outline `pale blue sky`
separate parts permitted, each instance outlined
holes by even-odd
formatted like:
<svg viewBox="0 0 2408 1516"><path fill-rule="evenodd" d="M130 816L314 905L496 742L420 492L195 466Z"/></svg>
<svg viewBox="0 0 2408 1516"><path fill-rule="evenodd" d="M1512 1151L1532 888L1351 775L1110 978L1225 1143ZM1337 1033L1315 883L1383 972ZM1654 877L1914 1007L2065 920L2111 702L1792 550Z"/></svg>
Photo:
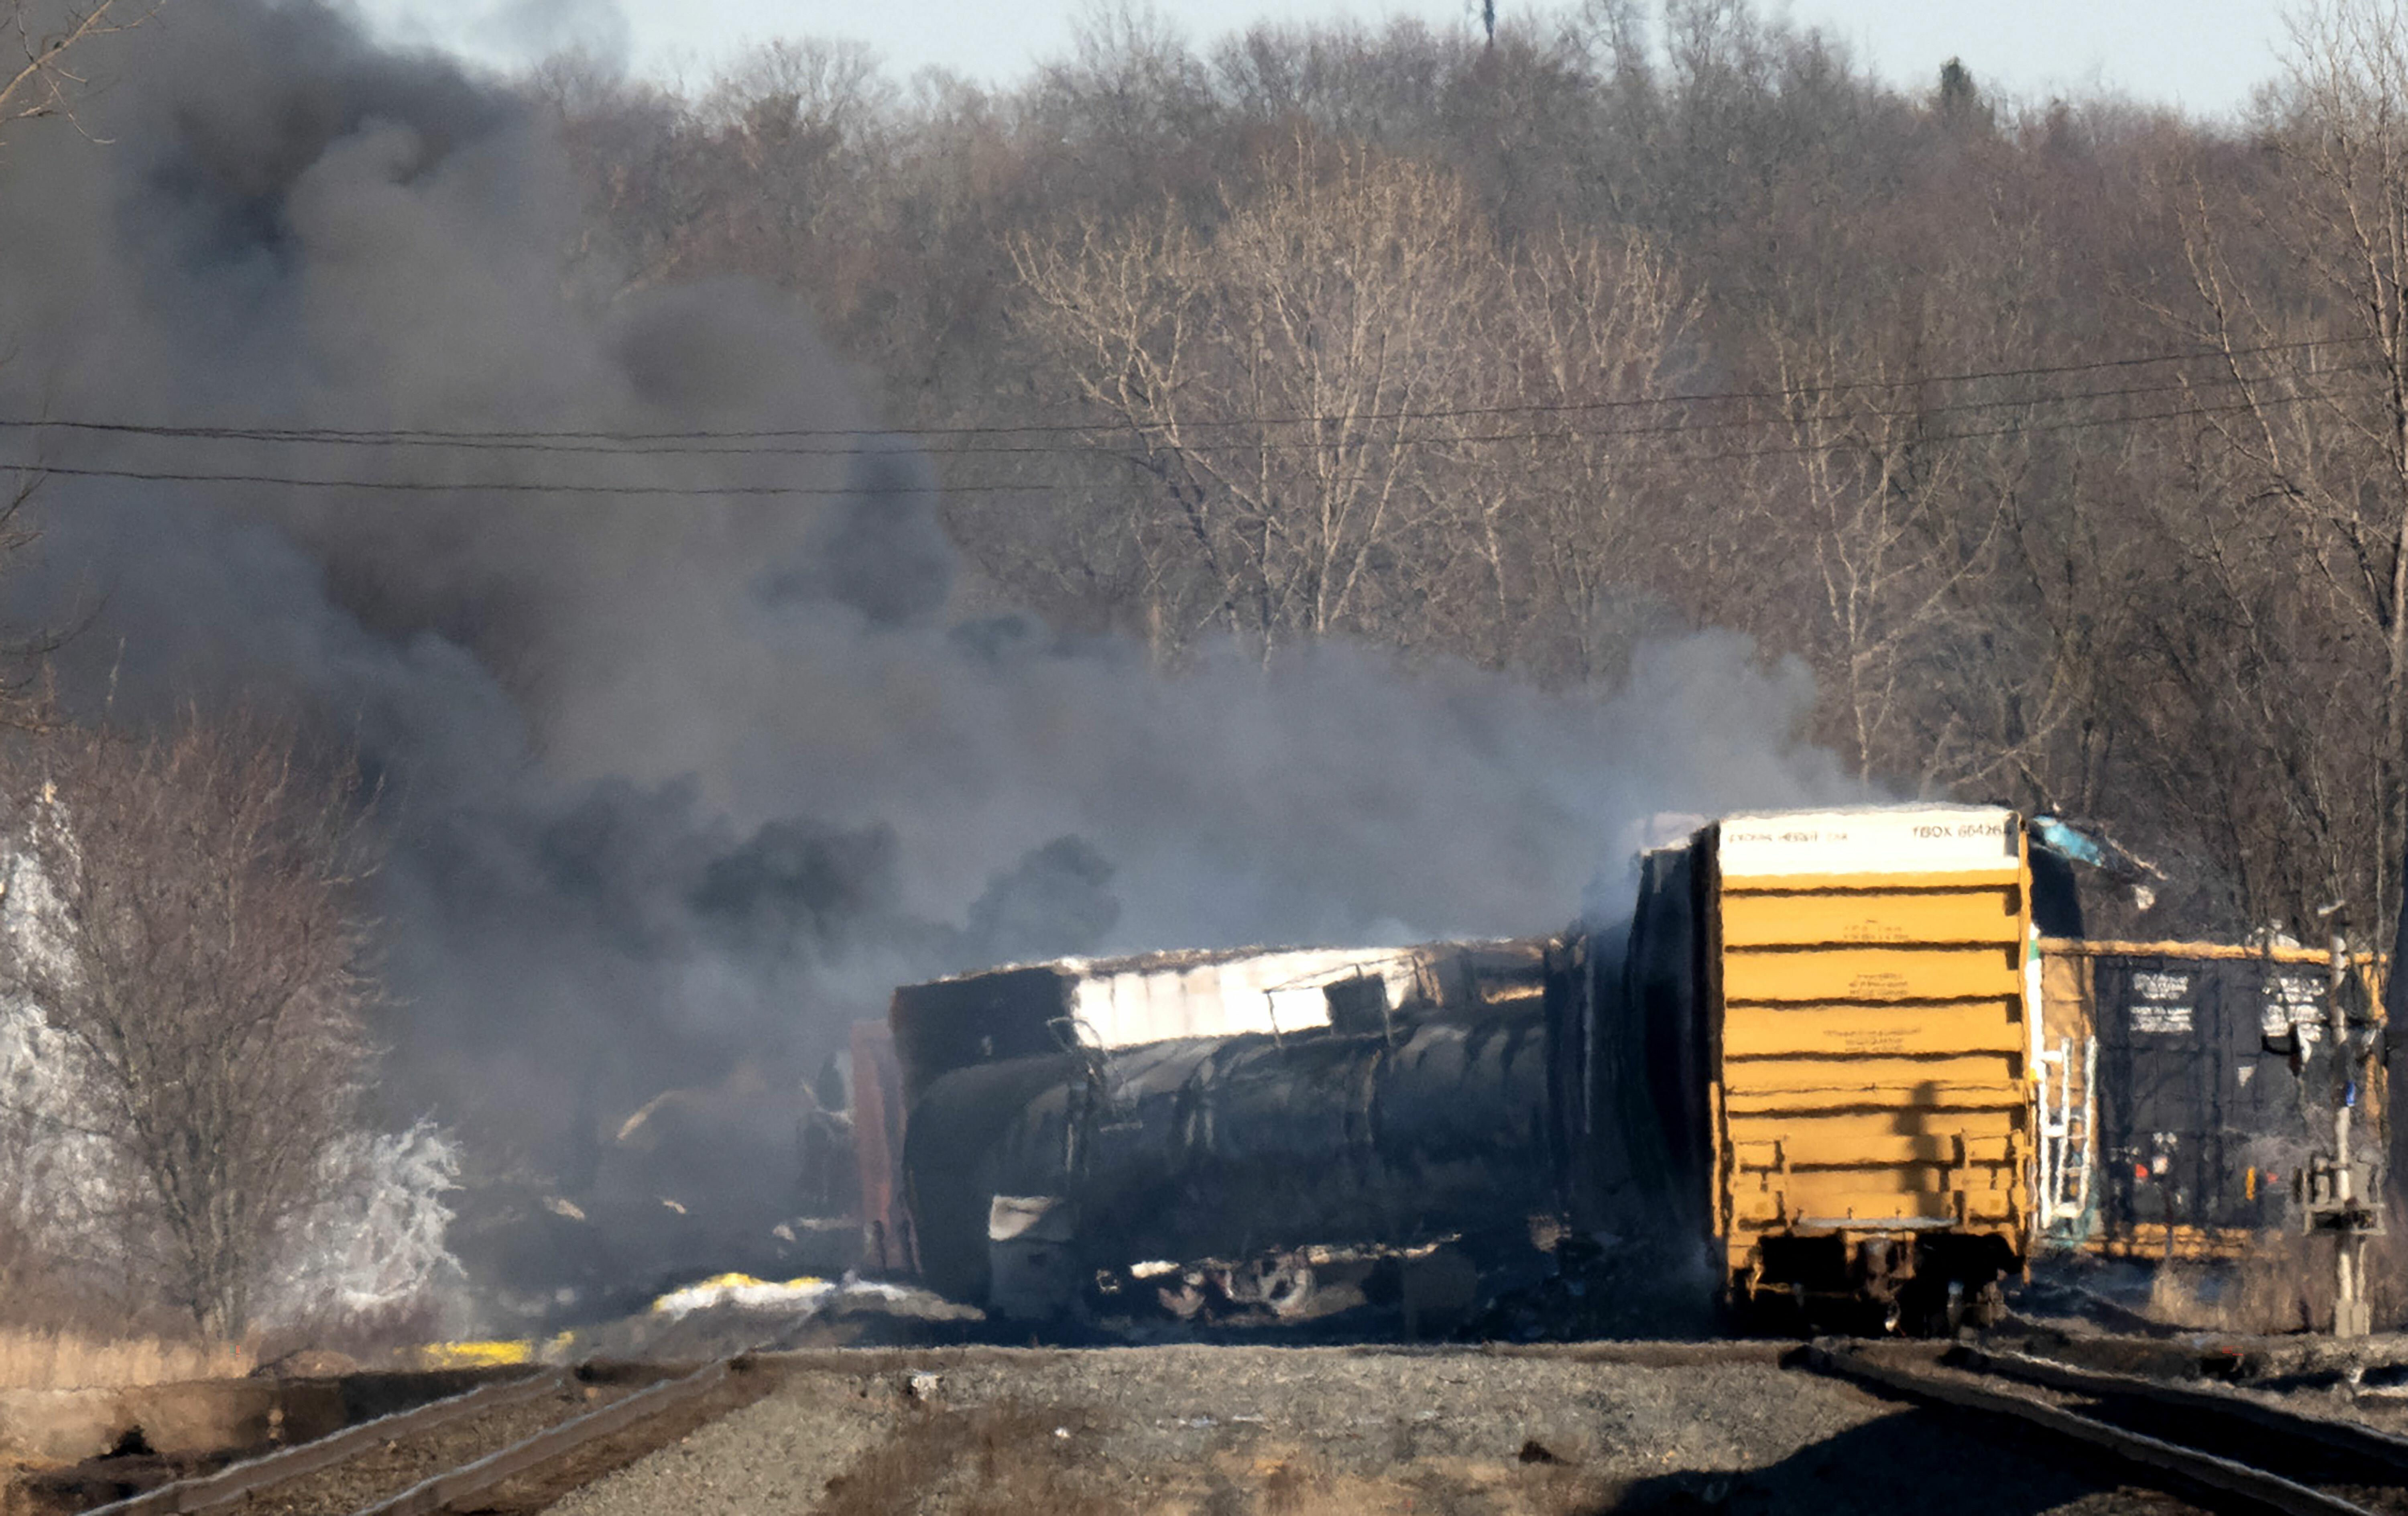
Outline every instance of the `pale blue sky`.
<svg viewBox="0 0 2408 1516"><path fill-rule="evenodd" d="M1884 77L1919 86L1950 56L1959 56L1985 84L2029 100L2102 86L2143 100L2217 114L2244 106L2254 86L2270 76L2283 34L2281 0L1795 0L1760 8L1832 32ZM868 43L898 76L936 64L989 83L1006 82L1068 49L1080 5L1026 0L355 0L392 33L494 62L514 62L552 42L577 36L624 50L635 68L656 77L699 77L745 43L783 36L843 36ZM1155 8L1199 43L1261 20L1309 21L1343 14L1369 21L1407 13L1436 26L1471 27L1477 0L1155 0ZM1506 16L1532 9L1521 0L1499 0Z"/></svg>

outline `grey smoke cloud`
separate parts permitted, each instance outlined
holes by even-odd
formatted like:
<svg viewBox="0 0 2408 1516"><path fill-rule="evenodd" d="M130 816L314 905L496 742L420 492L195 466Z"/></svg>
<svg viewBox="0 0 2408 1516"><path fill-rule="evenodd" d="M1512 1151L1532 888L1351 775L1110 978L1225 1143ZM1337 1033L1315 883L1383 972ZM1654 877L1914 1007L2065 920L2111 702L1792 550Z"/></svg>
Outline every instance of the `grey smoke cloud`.
<svg viewBox="0 0 2408 1516"><path fill-rule="evenodd" d="M64 654L71 692L114 686L120 713L160 712L185 699L294 705L357 750L383 782L394 855L382 881L394 1116L431 1108L538 1180L600 1182L612 1131L668 1086L785 1090L904 979L1066 951L1523 933L1561 925L1649 813L1827 800L1849 792L1833 767L1788 740L1812 692L1796 665L1763 668L1739 639L1709 635L1651 646L1612 699L1548 694L1460 665L1407 670L1378 649L1330 643L1263 668L1232 648L1166 678L1129 645L1060 638L1032 620L950 615L955 568L924 463L887 437L843 456L327 447L5 432L0 453L70 467L338 478L383 487L338 490L52 477L39 497L46 536L16 588L28 618L90 609L93 625ZM380 53L318 6L226 0L169 10L93 63L115 79L77 133L36 123L0 157L0 413L211 425L629 432L868 427L854 384L796 305L754 285L717 280L587 304L562 275L578 207L541 122L508 96L432 58ZM673 1182L748 1190L730 1204L774 1217L791 1125L733 1116L760 1157ZM664 489L642 497L528 492L566 483ZM637 1274L659 1262L628 1242L609 1265ZM781 497L724 493L776 485L824 493Z"/></svg>

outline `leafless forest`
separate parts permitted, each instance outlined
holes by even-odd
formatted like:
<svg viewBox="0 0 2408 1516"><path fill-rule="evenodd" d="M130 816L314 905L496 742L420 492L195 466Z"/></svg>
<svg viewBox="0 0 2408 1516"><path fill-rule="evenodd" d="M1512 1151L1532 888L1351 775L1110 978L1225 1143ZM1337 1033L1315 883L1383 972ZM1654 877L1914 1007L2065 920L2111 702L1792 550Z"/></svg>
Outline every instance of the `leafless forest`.
<svg viewBox="0 0 2408 1516"><path fill-rule="evenodd" d="M1999 799L2102 820L2173 881L2154 923L2196 930L2303 929L2335 897L2374 921L2396 900L2408 702L2408 37L2387 4L2310 8L2247 120L2209 123L2108 99L1993 101L1972 59L1910 93L1874 83L1830 44L1721 0L1675 0L1661 11L1604 1L1484 41L1420 29L1268 31L1192 46L1126 15L1096 21L1077 53L1000 96L936 79L901 83L847 47L804 40L762 50L690 100L557 66L532 81L574 143L591 200L586 267L637 283L743 273L797 292L883 394L891 424L926 435L951 534L999 597L1071 626L1129 632L1170 665L1202 635L1232 633L1269 663L1303 640L1338 635L1477 661L1554 687L1610 686L1634 640L1672 628L1737 627L1815 675L1812 734L1864 778L1907 794Z"/></svg>
<svg viewBox="0 0 2408 1516"><path fill-rule="evenodd" d="M20 1054L51 1104L1 1094L0 1294L72 1296L93 1259L35 1234L93 1237L142 1302L229 1336L255 1316L279 1237L326 1231L325 1194L366 1194L344 1166L432 1112L462 1132L488 1239L621 1189L653 1227L666 1194L777 1209L743 1153L788 1153L791 1114L744 1092L793 1091L901 979L1096 949L1550 928L1636 811L1876 794L1995 801L2098 822L2157 869L2153 903L2102 927L2162 936L2311 931L2337 900L2361 937L2387 937L2408 839L2408 17L2399 0L2306 0L2251 112L2209 122L2107 98L2001 99L1968 58L1903 91L1739 0L1607 0L1479 33L1337 26L1182 41L1138 11L1096 11L1074 52L1003 91L896 73L843 43L781 42L681 94L571 58L503 81L373 49L329 12L0 1L0 499L9 601L5 793L27 919L0 992L42 1012ZM622 1140L669 1095L696 1092L713 1171L671 1174ZM116 576L97 602L74 594L81 551ZM549 1251L600 1256L602 1225Z"/></svg>

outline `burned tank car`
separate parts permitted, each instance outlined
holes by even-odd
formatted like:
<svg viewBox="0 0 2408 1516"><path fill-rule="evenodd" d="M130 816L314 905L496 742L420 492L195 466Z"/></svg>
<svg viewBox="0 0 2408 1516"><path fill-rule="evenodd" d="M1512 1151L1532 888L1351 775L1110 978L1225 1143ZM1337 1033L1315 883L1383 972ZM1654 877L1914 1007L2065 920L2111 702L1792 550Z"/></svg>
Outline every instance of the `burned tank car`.
<svg viewBox="0 0 2408 1516"><path fill-rule="evenodd" d="M1540 1008L1466 1024L1431 1023L1371 1037L1322 1029L1280 1037L1260 1034L1159 1042L1096 1056L1023 1060L954 1071L929 1088L908 1132L907 1151L928 1281L946 1293L991 1300L1014 1314L1045 1314L1051 1280L1067 1288L1092 1271L1172 1263L1240 1275L1213 1281L1235 1301L1255 1300L1282 1313L1300 1310L1334 1252L1401 1251L1445 1239L1489 1266L1539 1273L1531 1222L1556 1212L1560 1144L1547 1119L1548 1037ZM1058 1272L1037 1261L1026 1279L1001 1278L1019 1238L1067 1245Z"/></svg>
<svg viewBox="0 0 2408 1516"><path fill-rule="evenodd" d="M1019 1314L1048 1315L1099 1271L1119 1274L1175 1309L1196 1308L1199 1293L1296 1315L1327 1301L1329 1284L1369 1285L1383 1261L1421 1278L1460 1274L1458 1307L1545 1272L1543 1242L1562 1223L1579 1090L1578 1032L1555 1023L1576 1002L1546 986L1567 969L1562 942L1526 939L1353 953L1306 952L1179 955L1008 970L897 993L898 1048L1010 1047L1045 1012L1056 1051L923 1070L906 1127L903 1164L924 1278L938 1289ZM1211 1027L1220 1035L1150 1037L1164 1027Z"/></svg>

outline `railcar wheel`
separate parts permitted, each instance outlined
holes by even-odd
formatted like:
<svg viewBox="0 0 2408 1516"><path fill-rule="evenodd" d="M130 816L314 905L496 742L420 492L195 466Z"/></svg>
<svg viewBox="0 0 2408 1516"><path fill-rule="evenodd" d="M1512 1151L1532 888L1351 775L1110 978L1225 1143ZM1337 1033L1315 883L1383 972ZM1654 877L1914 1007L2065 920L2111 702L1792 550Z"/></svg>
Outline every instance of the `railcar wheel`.
<svg viewBox="0 0 2408 1516"><path fill-rule="evenodd" d="M1262 1281L1262 1300L1275 1315L1286 1319L1302 1314L1313 1300L1316 1281L1311 1266L1298 1260L1285 1259L1267 1269Z"/></svg>
<svg viewBox="0 0 2408 1516"><path fill-rule="evenodd" d="M1156 1294L1162 1308L1177 1319L1183 1322L1195 1320L1207 1303L1204 1293L1193 1283L1182 1281L1175 1287L1166 1286L1157 1288Z"/></svg>
<svg viewBox="0 0 2408 1516"><path fill-rule="evenodd" d="M1266 1259L1255 1259L1227 1271L1223 1280L1224 1293L1235 1303L1262 1306L1280 1318L1291 1318L1302 1312L1312 1299L1315 1281L1312 1266L1294 1255L1279 1255Z"/></svg>

